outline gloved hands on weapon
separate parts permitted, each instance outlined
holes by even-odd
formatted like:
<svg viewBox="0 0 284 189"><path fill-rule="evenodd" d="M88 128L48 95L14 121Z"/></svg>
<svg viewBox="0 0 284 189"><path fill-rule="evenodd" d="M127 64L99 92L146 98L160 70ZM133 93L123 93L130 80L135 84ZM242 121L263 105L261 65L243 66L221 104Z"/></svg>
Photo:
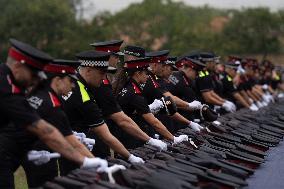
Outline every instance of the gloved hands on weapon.
<svg viewBox="0 0 284 189"><path fill-rule="evenodd" d="M195 132L199 132L204 129L206 129L200 125L199 124L192 121L190 121L189 125Z"/></svg>
<svg viewBox="0 0 284 189"><path fill-rule="evenodd" d="M234 105L235 104L229 101L225 101L222 105L222 109L223 108L228 112L235 112L236 110L236 106Z"/></svg>
<svg viewBox="0 0 284 189"><path fill-rule="evenodd" d="M93 147L95 144L95 140L90 138L87 138L85 134L83 133L78 133L74 131L73 132L73 133L79 141L85 145L91 152L93 148Z"/></svg>
<svg viewBox="0 0 284 189"><path fill-rule="evenodd" d="M150 138L147 142L146 144L150 144L149 145L157 147L161 150L167 150L167 144L160 140L156 139Z"/></svg>
<svg viewBox="0 0 284 189"><path fill-rule="evenodd" d="M201 102L195 100L189 103L188 104L189 108L193 110L199 110L203 107L202 106Z"/></svg>
<svg viewBox="0 0 284 189"><path fill-rule="evenodd" d="M143 159L132 154L131 153L128 159L129 162L133 164L134 163L145 163L145 161Z"/></svg>
<svg viewBox="0 0 284 189"><path fill-rule="evenodd" d="M58 153L51 153L47 151L43 150L39 151L33 150L31 151L29 151L27 155L28 160L33 162L36 165L42 165L47 163L53 158L59 158L60 156L60 154Z"/></svg>
<svg viewBox="0 0 284 189"><path fill-rule="evenodd" d="M155 99L152 104L149 105L149 110L150 108L151 113L156 114L160 111L160 108L161 110L164 106L163 102L161 100Z"/></svg>
<svg viewBox="0 0 284 189"><path fill-rule="evenodd" d="M177 137L174 136L174 139L173 144L177 144L183 142L184 141L188 141L189 139L187 135L180 135Z"/></svg>

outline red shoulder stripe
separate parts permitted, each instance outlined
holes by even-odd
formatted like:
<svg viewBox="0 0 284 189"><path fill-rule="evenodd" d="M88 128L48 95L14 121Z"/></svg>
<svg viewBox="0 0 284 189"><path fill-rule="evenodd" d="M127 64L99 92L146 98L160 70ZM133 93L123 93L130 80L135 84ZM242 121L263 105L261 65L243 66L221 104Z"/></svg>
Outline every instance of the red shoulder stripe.
<svg viewBox="0 0 284 189"><path fill-rule="evenodd" d="M57 98L59 97L57 97L53 94L50 92L49 91L49 95L53 105L53 107L60 107L61 105L60 100Z"/></svg>
<svg viewBox="0 0 284 189"><path fill-rule="evenodd" d="M13 84L11 79L9 75L7 75L7 78L8 82L11 86L12 90L12 94L17 94L21 93L21 92L20 88Z"/></svg>
<svg viewBox="0 0 284 189"><path fill-rule="evenodd" d="M139 87L134 83L132 83L132 85L136 94L141 94L141 91Z"/></svg>

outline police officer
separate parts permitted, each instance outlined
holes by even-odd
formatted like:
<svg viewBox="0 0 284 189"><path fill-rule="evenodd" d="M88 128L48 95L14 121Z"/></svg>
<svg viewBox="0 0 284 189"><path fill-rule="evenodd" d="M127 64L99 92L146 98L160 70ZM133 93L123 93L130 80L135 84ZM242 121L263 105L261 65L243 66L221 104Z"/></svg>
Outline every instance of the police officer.
<svg viewBox="0 0 284 189"><path fill-rule="evenodd" d="M146 83L148 76L147 69L149 65L149 58L142 58L134 60L125 61L125 75L127 71L127 79L121 78L119 83L123 86L118 96L118 100L121 106L125 113L133 118L144 130L144 131L153 136L154 136L156 130L162 137L168 140L172 141L174 143L179 143L183 141L187 141L189 137L185 135L181 135L177 137L173 136L166 128L152 113L150 109L152 109L151 106L148 106L146 99L143 97L142 92L140 85Z"/></svg>
<svg viewBox="0 0 284 189"><path fill-rule="evenodd" d="M240 88L244 90L249 98L251 102L256 104L258 108L261 108L265 106L267 104L264 104L260 101L262 100L261 96L254 91L254 83L252 79L253 73L253 68L252 70L254 59L248 58L243 58L241 64L242 68L243 66L244 71L240 76Z"/></svg>
<svg viewBox="0 0 284 189"><path fill-rule="evenodd" d="M236 109L235 105L231 102L222 98L214 92L214 87L211 76L206 68L206 64L208 68L209 67L214 63L216 57L213 53L209 53L196 51L191 53L186 57L200 61L202 66L200 70L198 70L198 72L196 80L196 88L198 95L200 95L204 101L206 103L212 106L225 108L224 109L229 112L234 112Z"/></svg>
<svg viewBox="0 0 284 189"><path fill-rule="evenodd" d="M22 159L26 152L26 149L21 149L18 144L23 140L26 140L26 138L9 131L8 127L12 124L20 128L24 128L28 131L35 135L43 142L53 150L59 152L65 157L84 167L97 166L93 159L88 159L77 151L65 140L60 132L54 127L39 117L37 113L31 108L25 98L24 91L40 80L38 76L43 74L39 71L43 68L44 64L52 60L52 57L27 44L14 39L10 40L12 47L10 48L6 63L0 65L0 75L1 79L0 90L0 113L1 111L0 124L0 188L14 188L14 181L13 174L19 165L18 159Z"/></svg>
<svg viewBox="0 0 284 189"><path fill-rule="evenodd" d="M133 147L133 142L126 137L123 137L125 131L129 134L147 144L155 146L161 149L166 149L166 144L159 140L149 137L146 133L142 131L136 123L122 111L113 94L112 84L115 80L114 78L113 80L114 74L109 72L103 80L103 81L99 87L94 88L94 97L96 100L100 109L101 109L104 117L107 123L110 128L111 133L112 133L128 148ZM124 42L121 40L113 40L109 41L99 42L91 44L97 51L111 52L109 63L110 67L116 68L119 60L119 55L124 55L120 50L121 44ZM103 144L99 144L101 148L98 148L98 142L103 143L97 140L96 144L97 148L93 149L95 150L94 154L99 154L95 152L103 153L104 149L109 150Z"/></svg>
<svg viewBox="0 0 284 189"><path fill-rule="evenodd" d="M37 112L42 118L52 124L60 131L67 141L83 155L90 158L94 157L90 151L80 142L72 132L68 119L65 113L62 108L61 96L63 95L66 96L72 90L73 82L71 77L74 77L75 73L75 70L78 66L78 62L74 61L64 60L54 60L53 62L45 65L43 69L46 74L48 79L40 83L29 95L27 99L29 103ZM32 161L25 161L23 166L26 172L27 179L29 187L39 187L47 181L51 180L58 175L58 168L56 159L53 159L48 162L49 163L43 164L50 159L43 155L38 158L36 166ZM39 141L33 146L33 150L45 151L49 151L51 150ZM100 158L96 158L98 165L102 167L106 164L105 160L101 160Z"/></svg>
<svg viewBox="0 0 284 189"><path fill-rule="evenodd" d="M159 51L151 53L147 53L147 56L150 56L151 60L148 74L150 74L146 83L141 85L142 90L143 88L143 93L142 93L146 100L147 100L148 104L153 103L154 100L159 99L163 97L168 97L176 103L176 101L180 101L185 107L190 106L190 109L184 108L187 110L197 109L201 106L200 102L188 103L181 100L177 97L171 94L167 89L163 89L158 82L157 77L153 72L157 72L161 69L157 68L163 64L159 64L165 61L170 51ZM186 125L188 125L195 131L199 132L202 128L199 124L190 121L185 118L177 112L172 112L169 118L169 115L159 114L156 115L168 129L172 132L179 128L174 125L172 121L175 120ZM134 46L127 46L124 51L126 60L134 60L138 58L146 56L145 51L142 47Z"/></svg>
<svg viewBox="0 0 284 189"><path fill-rule="evenodd" d="M246 100L241 94L236 85L237 84L234 84L233 80L236 76L237 70L238 65L233 62L229 62L223 65L225 66L225 67L223 71L219 69L221 77L222 77L221 80L223 84L223 91L224 95L229 98L233 98L237 101L244 107L248 108L253 111L257 111L258 109L255 105ZM220 66L219 64L217 67L217 69L219 65ZM218 70L217 71L218 73Z"/></svg>
<svg viewBox="0 0 284 189"><path fill-rule="evenodd" d="M149 77L148 81L147 82L143 88L143 93L146 98L149 99L153 98L152 92L156 88L160 89L163 95L171 97L176 104L178 109L191 112L195 110L199 110L202 106L202 104L198 101L187 102L172 94L166 87L163 79L159 78L159 75L161 75L163 71L163 68L171 68L169 69L175 68L171 60L170 62L167 66L167 63L169 51L168 50L165 50L161 51L157 51L146 53L146 56L151 58ZM181 115L178 112L171 117L177 122L181 123L186 124L182 127L187 126L191 127L194 131L200 131L204 128L198 124L192 121L190 121ZM164 121L167 122L167 120Z"/></svg>
<svg viewBox="0 0 284 189"><path fill-rule="evenodd" d="M75 87L72 91L72 93L66 100L64 104L64 108L70 121L71 126L74 131L86 133L88 135L92 135L93 133L102 140L112 149L124 158L125 158L132 163L143 163L144 161L140 158L133 155L129 153L127 149L122 145L120 141L115 138L110 132L107 125L104 120L102 116L101 111L98 106L94 98L94 90L91 90L95 87L99 87L102 81L105 77L109 66L109 62L110 53L99 51L86 51L78 54L76 56L79 60L80 64L79 68L79 72L77 75L78 79L75 83Z"/></svg>
<svg viewBox="0 0 284 189"><path fill-rule="evenodd" d="M198 68L198 61L182 56L176 60L176 62L175 66L177 67L179 71L174 72L169 76L165 75L168 77L169 84L168 82L168 88L171 93L176 96L187 102L191 102L195 100L199 101L201 100L196 94L194 90L195 88L196 69ZM190 113L187 111L180 110L179 112L184 116L189 119L192 120L196 119L200 119L199 113L195 112L194 113Z"/></svg>

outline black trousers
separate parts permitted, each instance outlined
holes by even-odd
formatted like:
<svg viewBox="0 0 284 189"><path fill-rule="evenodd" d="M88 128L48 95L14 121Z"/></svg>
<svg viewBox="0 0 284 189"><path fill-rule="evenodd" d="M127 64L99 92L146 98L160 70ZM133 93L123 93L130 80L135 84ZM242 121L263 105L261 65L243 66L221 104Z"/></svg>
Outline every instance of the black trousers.
<svg viewBox="0 0 284 189"><path fill-rule="evenodd" d="M20 165L20 161L19 161L23 156L23 151L17 147L17 143L16 142L13 138L0 134L0 188L3 189L7 189L14 188L14 173L18 168Z"/></svg>
<svg viewBox="0 0 284 189"><path fill-rule="evenodd" d="M27 181L29 188L34 188L42 186L45 182L50 181L51 181L56 177L58 176L58 168L57 159L53 159L48 162L48 163L41 165L36 165L32 162L29 161L25 159L22 164L26 174Z"/></svg>

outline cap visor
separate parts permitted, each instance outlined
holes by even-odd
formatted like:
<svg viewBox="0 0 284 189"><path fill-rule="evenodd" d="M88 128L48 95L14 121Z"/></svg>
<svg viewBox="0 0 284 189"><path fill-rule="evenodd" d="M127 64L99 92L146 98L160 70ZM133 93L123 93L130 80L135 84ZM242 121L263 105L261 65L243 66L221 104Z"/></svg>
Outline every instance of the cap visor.
<svg viewBox="0 0 284 189"><path fill-rule="evenodd" d="M116 73L117 69L117 68L109 66L107 69L107 73L112 73L112 74Z"/></svg>

